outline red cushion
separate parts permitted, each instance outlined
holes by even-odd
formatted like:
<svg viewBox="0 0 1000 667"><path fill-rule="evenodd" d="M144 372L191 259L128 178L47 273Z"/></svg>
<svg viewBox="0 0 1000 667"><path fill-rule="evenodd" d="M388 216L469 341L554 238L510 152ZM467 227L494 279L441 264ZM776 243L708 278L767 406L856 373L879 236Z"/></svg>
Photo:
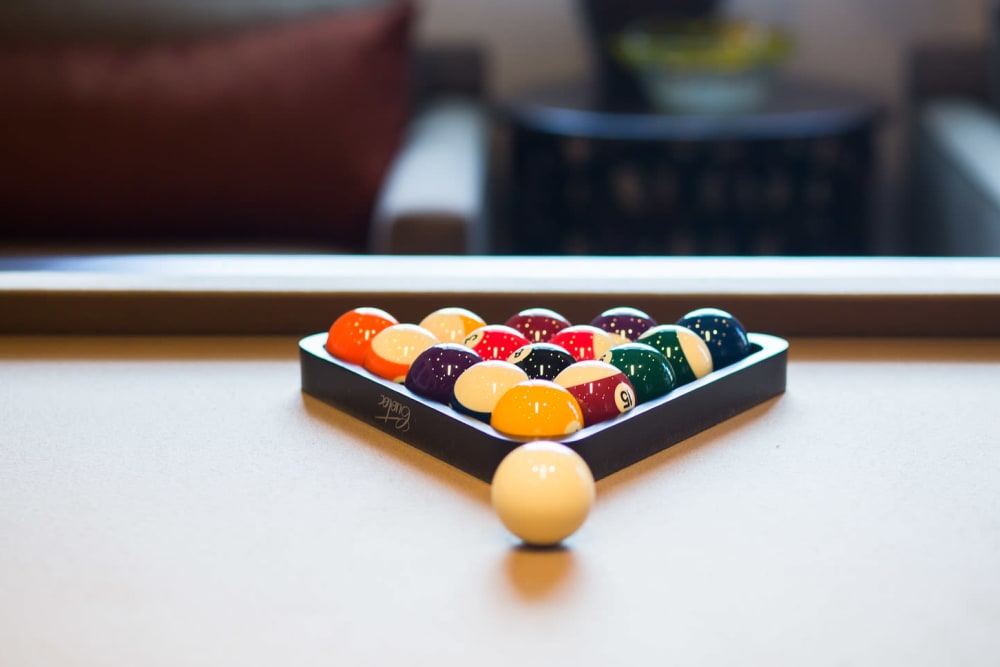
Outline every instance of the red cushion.
<svg viewBox="0 0 1000 667"><path fill-rule="evenodd" d="M118 238L183 237L317 239L358 245L363 242L376 192L401 141L407 116L409 34L413 11L408 1L320 15L249 32L193 42L140 47L100 46L19 47L0 50L0 182L0 236L43 237L51 235Z"/></svg>

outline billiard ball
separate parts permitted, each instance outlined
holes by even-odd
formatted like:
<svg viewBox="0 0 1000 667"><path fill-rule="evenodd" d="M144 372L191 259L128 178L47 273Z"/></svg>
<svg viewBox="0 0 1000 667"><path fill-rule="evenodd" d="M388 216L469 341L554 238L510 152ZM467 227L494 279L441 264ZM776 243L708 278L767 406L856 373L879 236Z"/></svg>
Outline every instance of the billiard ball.
<svg viewBox="0 0 1000 667"><path fill-rule="evenodd" d="M591 325L621 336L625 340L621 342L634 341L646 330L658 324L649 314L638 309L629 307L616 307L604 311L592 321Z"/></svg>
<svg viewBox="0 0 1000 667"><path fill-rule="evenodd" d="M504 457L494 473L491 484L491 503L501 522L509 531L529 545L542 547L556 545L572 535L582 526L592 508L595 497L595 483L592 473L582 457L566 445L548 441L535 441L517 447Z"/></svg>
<svg viewBox="0 0 1000 667"><path fill-rule="evenodd" d="M665 324L650 328L639 337L638 342L648 344L663 353L675 374L678 386L689 383L710 373L713 369L713 361L706 342L690 329L679 325Z"/></svg>
<svg viewBox="0 0 1000 667"><path fill-rule="evenodd" d="M363 360L364 368L375 375L392 381L402 383L413 361L424 351L439 342L431 332L415 324L394 324L384 329L374 336Z"/></svg>
<svg viewBox="0 0 1000 667"><path fill-rule="evenodd" d="M554 438L571 434L583 427L583 413L577 401L567 389L551 381L538 379L525 381L515 385L506 391L495 404L490 421L491 426L502 434L519 439L539 439Z"/></svg>
<svg viewBox="0 0 1000 667"><path fill-rule="evenodd" d="M434 311L423 318L419 324L433 333L440 341L450 343L462 343L468 335L475 330L487 324L480 316L467 309L458 307L446 307Z"/></svg>
<svg viewBox="0 0 1000 667"><path fill-rule="evenodd" d="M329 330L325 348L335 358L357 365L361 365L373 337L384 329L398 323L397 319L385 311L378 308L368 307L359 307L346 312L336 319Z"/></svg>
<svg viewBox="0 0 1000 667"><path fill-rule="evenodd" d="M643 343L635 342L616 346L603 355L600 360L611 364L620 369L630 381L635 391L637 403L642 404L668 394L677 386L673 371L668 361L660 351Z"/></svg>
<svg viewBox="0 0 1000 667"><path fill-rule="evenodd" d="M506 360L518 349L529 343L528 339L520 332L508 326L495 324L490 324L478 328L464 339L463 344L473 350L485 360Z"/></svg>
<svg viewBox="0 0 1000 667"><path fill-rule="evenodd" d="M636 403L635 392L630 381L620 369L609 363L596 360L577 362L563 371L553 381L566 388L577 401L583 413L584 426L590 426L613 418L635 407Z"/></svg>
<svg viewBox="0 0 1000 667"><path fill-rule="evenodd" d="M554 380L559 373L577 361L570 353L560 346L543 342L539 342L526 345L518 349L508 358L509 362L513 363L524 370L530 379L541 379Z"/></svg>
<svg viewBox="0 0 1000 667"><path fill-rule="evenodd" d="M510 317L504 324L519 331L532 342L546 342L555 334L571 325L568 319L555 311L545 308L530 308L521 311Z"/></svg>
<svg viewBox="0 0 1000 667"><path fill-rule="evenodd" d="M609 349L622 342L617 336L599 328L589 325L575 325L566 328L554 335L549 341L566 349L578 361L597 359Z"/></svg>
<svg viewBox="0 0 1000 667"><path fill-rule="evenodd" d="M498 360L487 360L472 366L459 375L453 387L450 404L455 411L472 417L489 424L491 415L499 398L515 385L529 379L526 373L518 367L506 361Z"/></svg>
<svg viewBox="0 0 1000 667"><path fill-rule="evenodd" d="M440 343L430 347L418 355L411 365L406 375L405 386L411 391L419 396L444 404L449 402L455 382L462 373L473 365L482 361L478 354L463 345L455 343Z"/></svg>
<svg viewBox="0 0 1000 667"><path fill-rule="evenodd" d="M750 354L750 346L745 328L734 316L723 310L715 308L702 308L689 312L677 321L678 325L691 329L705 341L712 357L715 369L720 369L741 360Z"/></svg>

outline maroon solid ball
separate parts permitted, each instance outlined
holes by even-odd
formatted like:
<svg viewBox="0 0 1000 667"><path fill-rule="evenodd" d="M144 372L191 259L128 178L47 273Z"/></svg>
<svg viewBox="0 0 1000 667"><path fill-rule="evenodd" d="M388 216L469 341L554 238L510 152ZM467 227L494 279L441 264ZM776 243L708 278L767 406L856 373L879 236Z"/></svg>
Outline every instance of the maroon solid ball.
<svg viewBox="0 0 1000 667"><path fill-rule="evenodd" d="M568 319L555 311L545 308L530 308L521 311L507 320L505 324L526 336L530 342L547 342L555 334L571 325Z"/></svg>
<svg viewBox="0 0 1000 667"><path fill-rule="evenodd" d="M637 340L640 335L648 329L658 324L650 315L643 311L630 307L616 307L603 312L592 321L591 325L619 335L628 340L633 341Z"/></svg>
<svg viewBox="0 0 1000 667"><path fill-rule="evenodd" d="M419 396L441 403L447 404L451 396L455 382L465 370L483 360L478 354L463 345L452 343L445 343L432 346L423 352L415 359L406 376L405 385L408 389Z"/></svg>

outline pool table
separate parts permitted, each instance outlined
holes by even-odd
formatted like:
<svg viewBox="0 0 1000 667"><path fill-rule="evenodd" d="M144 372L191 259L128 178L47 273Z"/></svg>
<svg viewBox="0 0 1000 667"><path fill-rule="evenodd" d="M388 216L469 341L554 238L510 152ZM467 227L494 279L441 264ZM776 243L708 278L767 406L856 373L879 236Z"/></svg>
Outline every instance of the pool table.
<svg viewBox="0 0 1000 667"><path fill-rule="evenodd" d="M1000 260L290 257L206 256L23 256L0 258L0 665L627 665L997 665L1000 650ZM789 339L787 392L597 482L597 501L585 525L558 549L520 547L491 511L488 485L301 391L297 342L355 305L378 305L411 322L438 305L463 305L494 321L521 307L545 305L581 322L605 307L625 304L668 320L699 304L725 306L754 330Z"/></svg>

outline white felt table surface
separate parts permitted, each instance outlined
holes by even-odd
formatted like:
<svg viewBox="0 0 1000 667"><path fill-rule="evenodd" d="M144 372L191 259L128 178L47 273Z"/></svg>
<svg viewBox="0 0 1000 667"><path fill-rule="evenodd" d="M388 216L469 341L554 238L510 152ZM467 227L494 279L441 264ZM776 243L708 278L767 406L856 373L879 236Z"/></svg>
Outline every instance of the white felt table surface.
<svg viewBox="0 0 1000 667"><path fill-rule="evenodd" d="M1000 340L792 340L787 393L598 483L596 507L582 529L559 551L524 551L500 525L489 506L489 486L300 392L296 343L294 338L28 338L0 337L0 665L465 665L642 664L709 665L997 665L1000 645Z"/></svg>

